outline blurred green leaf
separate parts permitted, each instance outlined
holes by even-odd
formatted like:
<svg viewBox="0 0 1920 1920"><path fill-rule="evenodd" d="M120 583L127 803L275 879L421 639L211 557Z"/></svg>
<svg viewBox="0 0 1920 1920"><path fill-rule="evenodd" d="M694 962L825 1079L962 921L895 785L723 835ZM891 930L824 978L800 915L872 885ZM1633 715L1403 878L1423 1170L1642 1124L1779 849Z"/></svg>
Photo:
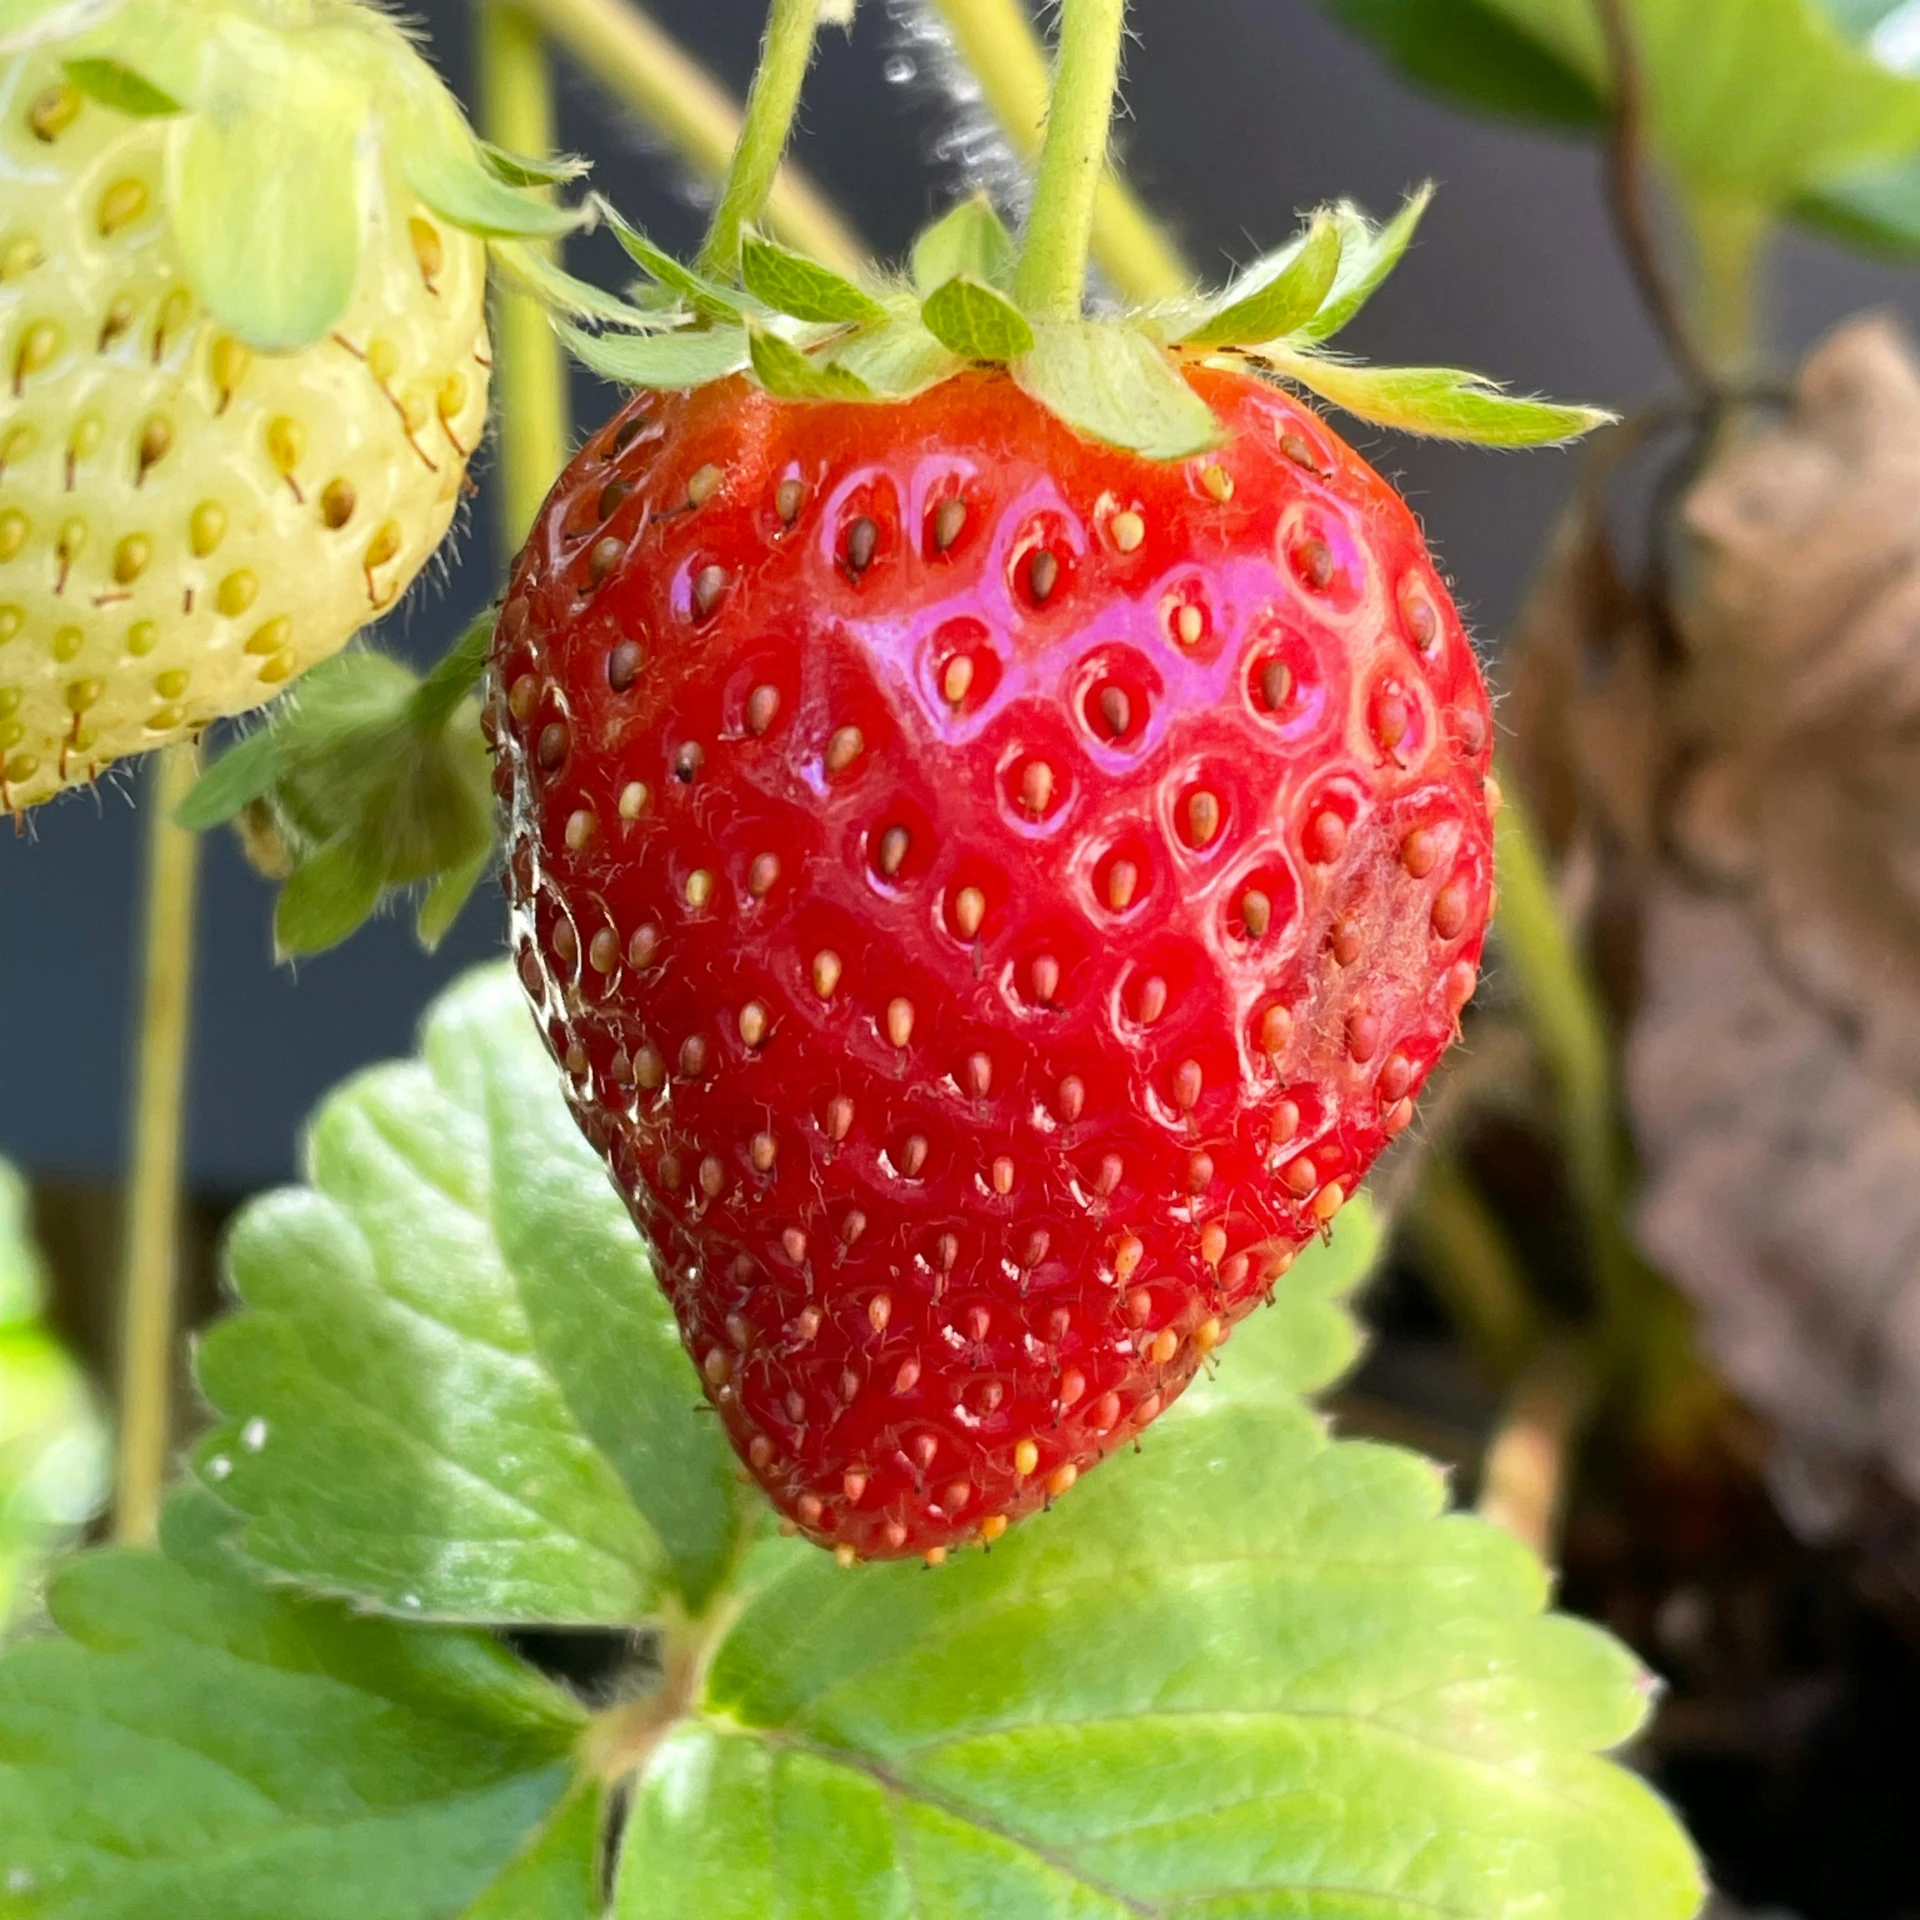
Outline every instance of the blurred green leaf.
<svg viewBox="0 0 1920 1920"><path fill-rule="evenodd" d="M26 1187L12 1167L0 1160L0 1634L34 1590L44 1561L98 1510L106 1495L108 1466L105 1430L92 1396L76 1365L38 1323L44 1284L40 1258L28 1234Z"/></svg>
<svg viewBox="0 0 1920 1920"><path fill-rule="evenodd" d="M1034 349L1013 365L1014 380L1040 403L1088 437L1159 459L1181 458L1217 444L1221 430L1210 409L1180 374L1168 354L1152 340L1126 326L1086 322L1038 327Z"/></svg>
<svg viewBox="0 0 1920 1920"><path fill-rule="evenodd" d="M189 1495L169 1505L162 1553L118 1549L81 1556L59 1573L49 1603L64 1638L27 1641L0 1659L0 1916L18 1920L444 1920L472 1909L493 1919L485 1896L505 1875L542 1893L511 1908L516 1920L586 1920L553 1874L527 1881L524 1848L562 1801L583 1716L489 1637L353 1617L338 1606L251 1587L224 1563L211 1504Z"/></svg>
<svg viewBox="0 0 1920 1920"><path fill-rule="evenodd" d="M494 1621L620 1623L652 1615L670 1598L697 1610L722 1575L741 1520L730 1455L715 1422L693 1418L701 1396L642 1243L566 1109L516 983L503 967L471 976L438 1002L424 1032L421 1061L378 1067L348 1083L318 1110L306 1144L307 1184L252 1202L233 1229L226 1266L243 1309L210 1330L198 1356L201 1388L223 1419L195 1453L202 1482L245 1518L235 1542L252 1562L311 1587L412 1616Z"/></svg>

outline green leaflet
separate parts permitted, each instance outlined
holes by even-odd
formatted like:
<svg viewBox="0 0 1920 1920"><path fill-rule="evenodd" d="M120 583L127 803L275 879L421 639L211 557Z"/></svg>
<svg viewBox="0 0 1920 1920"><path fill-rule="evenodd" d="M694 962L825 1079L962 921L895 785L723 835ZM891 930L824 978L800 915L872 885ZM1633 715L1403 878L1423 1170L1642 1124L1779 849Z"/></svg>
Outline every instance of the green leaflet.
<svg viewBox="0 0 1920 1920"><path fill-rule="evenodd" d="M1032 351L1035 343L1034 328L1017 306L986 283L961 274L938 286L921 304L921 318L928 332L962 360L1006 364Z"/></svg>
<svg viewBox="0 0 1920 1920"><path fill-rule="evenodd" d="M868 1916L1125 1917L1188 1911L1311 1920L1504 1920L1523 1911L1568 1920L1688 1920L1703 1896L1698 1869L1672 1817L1636 1778L1593 1755L1630 1735L1646 1709L1645 1681L1625 1652L1592 1627L1544 1614L1545 1576L1519 1545L1473 1519L1444 1516L1441 1478L1428 1465L1390 1447L1331 1443L1291 1395L1284 1318L1251 1319L1222 1354L1220 1382L1200 1385L1147 1435L1141 1458L1111 1463L1050 1514L930 1575L912 1566L839 1571L815 1552L769 1541L749 1579L751 1599L712 1651L700 1707L650 1756L629 1822L615 1903L621 1920L752 1920L771 1912Z"/></svg>
<svg viewBox="0 0 1920 1920"><path fill-rule="evenodd" d="M1352 203L1340 202L1332 213L1343 234L1340 264L1331 289L1315 316L1299 330L1301 339L1318 342L1331 338L1351 321L1403 258L1435 192L1430 182L1409 193L1393 219L1378 227Z"/></svg>
<svg viewBox="0 0 1920 1920"><path fill-rule="evenodd" d="M965 276L1004 292L1010 287L1016 256L1014 240L985 193L975 193L921 233L913 245L910 270L915 288L925 297L951 280Z"/></svg>
<svg viewBox="0 0 1920 1920"><path fill-rule="evenodd" d="M235 1542L252 1562L311 1586L407 1615L482 1620L621 1622L648 1616L672 1597L697 1608L721 1576L739 1521L730 1457L714 1423L692 1418L698 1390L642 1245L565 1110L516 984L503 968L474 976L441 1000L424 1033L424 1062L373 1069L333 1095L316 1116L307 1146L307 1185L254 1201L233 1230L226 1262L243 1310L215 1327L200 1350L200 1386L224 1419L195 1456L204 1483L245 1518Z"/></svg>
<svg viewBox="0 0 1920 1920"><path fill-rule="evenodd" d="M743 236L740 261L742 281L747 291L772 311L811 323L872 325L886 320L888 311L864 289L830 269L751 230Z"/></svg>
<svg viewBox="0 0 1920 1920"><path fill-rule="evenodd" d="M1572 440L1617 417L1602 410L1512 395L1480 375L1449 368L1379 368L1292 351L1269 349L1264 357L1275 370L1359 418L1403 432L1491 447L1540 447Z"/></svg>
<svg viewBox="0 0 1920 1920"><path fill-rule="evenodd" d="M66 1638L26 1642L0 1660L0 1833L5 1834L0 1913L17 1920L256 1920L267 1914L365 1920L442 1920L479 1904L567 1790L580 1713L487 1637L352 1617L339 1607L254 1588L225 1565L209 1503L188 1495L168 1508L163 1553L110 1549L70 1562L54 1584L50 1606ZM524 1920L584 1920L584 1913L555 1900L518 1909Z"/></svg>
<svg viewBox="0 0 1920 1920"><path fill-rule="evenodd" d="M751 358L744 328L734 327L652 333L593 334L562 321L555 324L570 352L588 368L610 380L635 386L672 389L698 386L747 367Z"/></svg>
<svg viewBox="0 0 1920 1920"><path fill-rule="evenodd" d="M598 1920L602 1913L599 1849L601 1824L605 1815L604 1798L596 1782L577 1785L473 1905L465 1909L458 1920Z"/></svg>
<svg viewBox="0 0 1920 1920"><path fill-rule="evenodd" d="M804 401L867 400L875 397L863 381L846 367L809 358L801 349L779 335L749 322L747 335L752 366L759 383L769 393L781 398Z"/></svg>
<svg viewBox="0 0 1920 1920"><path fill-rule="evenodd" d="M1279 259L1259 262L1237 278L1212 304L1206 316L1180 336L1179 344L1194 347L1255 344L1292 335L1317 316L1334 289L1343 251L1343 225L1326 211L1316 215L1306 234Z"/></svg>
<svg viewBox="0 0 1920 1920"><path fill-rule="evenodd" d="M1072 426L1093 438L1155 458L1174 459L1202 451L1218 442L1220 428L1210 409L1186 383L1165 351L1149 338L1124 326L1088 322L1046 325L1036 330L1035 348L1012 367L1018 385Z"/></svg>
<svg viewBox="0 0 1920 1920"><path fill-rule="evenodd" d="M0 1637L25 1596L32 1594L45 1559L97 1511L107 1489L106 1440L98 1412L77 1366L38 1324L44 1285L39 1255L28 1236L26 1187L10 1165L0 1160Z"/></svg>

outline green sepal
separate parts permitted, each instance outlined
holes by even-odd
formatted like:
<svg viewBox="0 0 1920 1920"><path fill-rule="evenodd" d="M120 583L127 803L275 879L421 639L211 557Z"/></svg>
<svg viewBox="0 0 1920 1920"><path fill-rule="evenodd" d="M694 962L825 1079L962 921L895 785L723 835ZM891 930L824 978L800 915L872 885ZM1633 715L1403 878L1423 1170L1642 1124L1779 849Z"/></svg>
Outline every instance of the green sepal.
<svg viewBox="0 0 1920 1920"><path fill-rule="evenodd" d="M1145 335L1123 324L1076 322L1038 327L1033 350L1013 364L1013 376L1022 389L1075 429L1095 439L1158 459L1179 459L1217 445L1222 431L1210 408L1186 382L1165 350Z"/></svg>
<svg viewBox="0 0 1920 1920"><path fill-rule="evenodd" d="M266 726L223 756L200 778L179 811L180 823L196 831L237 820L258 866L285 881L275 910L275 943L281 957L323 951L352 934L392 891L423 885L429 889L418 921L423 944L437 943L491 858L494 828L489 762L470 689L480 675L491 614L476 622L445 662L423 681L401 664L371 650L354 649L312 670Z"/></svg>
<svg viewBox="0 0 1920 1920"><path fill-rule="evenodd" d="M1341 262L1344 235L1341 224L1330 212L1317 213L1306 233L1275 262L1263 261L1238 278L1214 304L1208 316L1180 336L1179 344L1194 347L1253 344L1291 336L1318 315L1334 287Z"/></svg>
<svg viewBox="0 0 1920 1920"><path fill-rule="evenodd" d="M502 178L492 155L483 147L436 76L423 65L401 68L393 76L390 112L394 123L387 147L407 184L426 205L456 226L480 236L527 239L555 238L581 226L587 216L585 208L569 208Z"/></svg>
<svg viewBox="0 0 1920 1920"><path fill-rule="evenodd" d="M611 203L597 196L592 205L613 234L623 249L651 280L683 298L696 312L709 319L738 323L746 310L741 296L682 263L626 220Z"/></svg>
<svg viewBox="0 0 1920 1920"><path fill-rule="evenodd" d="M476 148L482 160L498 179L511 186L526 188L568 184L585 176L590 171L590 163L579 156L563 154L545 157L528 156L510 151L484 139L476 139Z"/></svg>
<svg viewBox="0 0 1920 1920"><path fill-rule="evenodd" d="M928 331L957 356L968 361L1006 364L1034 350L1035 330L1021 310L997 290L979 280L964 274L951 278L925 297L920 316Z"/></svg>
<svg viewBox="0 0 1920 1920"><path fill-rule="evenodd" d="M915 311L894 315L882 326L864 331L830 350L832 363L859 378L875 395L902 400L924 391L959 371L963 363L928 331Z"/></svg>
<svg viewBox="0 0 1920 1920"><path fill-rule="evenodd" d="M753 370L761 386L770 394L787 400L814 401L871 400L874 394L864 381L844 366L812 360L795 345L768 329L749 322L746 333Z"/></svg>
<svg viewBox="0 0 1920 1920"><path fill-rule="evenodd" d="M594 334L558 320L554 325L571 353L593 372L618 383L651 388L678 389L702 385L748 367L751 359L745 330L739 326L636 334Z"/></svg>
<svg viewBox="0 0 1920 1920"><path fill-rule="evenodd" d="M1484 376L1458 369L1376 367L1304 352L1270 349L1261 356L1267 366L1358 418L1413 435L1502 448L1540 447L1566 443L1618 418L1606 410L1511 394Z"/></svg>
<svg viewBox="0 0 1920 1920"><path fill-rule="evenodd" d="M871 325L886 321L888 311L877 299L847 278L801 254L750 230L741 237L740 270L745 289L770 310L809 323Z"/></svg>
<svg viewBox="0 0 1920 1920"><path fill-rule="evenodd" d="M1355 317L1404 256L1435 192L1429 181L1408 194L1398 212L1385 225L1377 225L1351 202L1340 202L1332 213L1342 232L1342 249L1339 269L1329 293L1314 316L1298 329L1299 338L1316 343L1331 338Z"/></svg>
<svg viewBox="0 0 1920 1920"><path fill-rule="evenodd" d="M307 60L274 105L231 114L203 110L183 121L170 147L169 198L174 239L190 282L220 326L259 352L298 350L325 335L349 305L358 268L361 218L356 147L360 96L319 62ZM249 79L244 69L228 81Z"/></svg>
<svg viewBox="0 0 1920 1920"><path fill-rule="evenodd" d="M1005 292L1010 288L1016 261L1016 246L1012 236L985 193L977 193L948 212L919 235L912 247L910 269L915 288L924 296L962 275Z"/></svg>
<svg viewBox="0 0 1920 1920"><path fill-rule="evenodd" d="M658 318L564 269L546 249L520 241L494 240L489 251L502 276L532 297L548 312L641 331L658 325Z"/></svg>
<svg viewBox="0 0 1920 1920"><path fill-rule="evenodd" d="M74 58L64 64L69 79L90 98L129 117L144 118L168 117L183 112L182 104L171 95L119 61L103 58Z"/></svg>

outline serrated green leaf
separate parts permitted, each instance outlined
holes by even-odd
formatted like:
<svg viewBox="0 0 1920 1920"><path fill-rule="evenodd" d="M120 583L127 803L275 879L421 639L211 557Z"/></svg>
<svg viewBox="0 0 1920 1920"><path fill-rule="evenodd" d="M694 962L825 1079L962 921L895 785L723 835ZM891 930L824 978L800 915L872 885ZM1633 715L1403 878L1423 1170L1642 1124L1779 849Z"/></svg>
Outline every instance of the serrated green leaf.
<svg viewBox="0 0 1920 1920"><path fill-rule="evenodd" d="M1195 347L1254 344L1289 337L1313 320L1333 292L1342 257L1343 227L1330 212L1318 213L1301 241L1288 251L1277 268L1272 260L1261 262L1241 276L1219 297L1208 316L1181 336L1180 344Z"/></svg>
<svg viewBox="0 0 1920 1920"><path fill-rule="evenodd" d="M677 260L624 218L611 203L597 196L592 204L628 256L656 283L683 298L696 312L716 321L739 323L748 307L739 295Z"/></svg>
<svg viewBox="0 0 1920 1920"><path fill-rule="evenodd" d="M968 277L1004 292L1010 287L1016 258L1015 241L985 193L977 193L949 211L916 238L910 255L913 284L923 297L956 278Z"/></svg>
<svg viewBox="0 0 1920 1920"><path fill-rule="evenodd" d="M962 274L944 283L926 296L921 307L922 322L931 334L962 360L1006 364L1032 351L1036 341L1032 325L1013 302L983 282Z"/></svg>
<svg viewBox="0 0 1920 1920"><path fill-rule="evenodd" d="M700 1393L640 1240L567 1112L517 986L503 966L470 977L436 1004L424 1035L424 1063L386 1066L362 1075L325 1102L308 1137L307 1184L254 1202L235 1226L226 1261L242 1310L208 1333L199 1358L201 1388L223 1419L195 1455L202 1481L245 1518L236 1541L251 1562L309 1586L410 1616L495 1621L620 1623L647 1617L675 1594L690 1608L704 1600L728 1559L740 1514L729 1454L715 1424L693 1418Z"/></svg>
<svg viewBox="0 0 1920 1920"><path fill-rule="evenodd" d="M1219 442L1220 428L1211 411L1181 376L1167 353L1152 340L1126 326L1087 322L1038 327L1034 349L1013 366L1016 383L1061 419L1088 437L1138 452L1150 458L1176 459L1205 450Z"/></svg>
<svg viewBox="0 0 1920 1920"><path fill-rule="evenodd" d="M1422 436L1492 447L1538 447L1565 443L1617 418L1604 410L1513 395L1481 375L1451 368L1381 368L1291 351L1271 351L1265 356L1274 369L1357 417L1371 423Z"/></svg>
<svg viewBox="0 0 1920 1920"><path fill-rule="evenodd" d="M43 1291L43 1265L28 1232L26 1186L11 1166L0 1160L0 1637L34 1590L45 1561L97 1512L108 1487L105 1431L94 1399L76 1365L38 1323Z"/></svg>
<svg viewBox="0 0 1920 1920"><path fill-rule="evenodd" d="M1353 319L1403 258L1433 196L1433 185L1427 182L1409 194L1393 218L1378 227L1354 205L1344 202L1334 208L1334 217L1341 230L1343 243L1339 268L1330 291L1316 314L1299 329L1300 338L1317 343L1331 338Z"/></svg>
<svg viewBox="0 0 1920 1920"><path fill-rule="evenodd" d="M595 1785L576 1787L472 1906L463 1911L459 1920L600 1920L603 1905L600 1893L600 1835L604 1814L604 1796Z"/></svg>
<svg viewBox="0 0 1920 1920"><path fill-rule="evenodd" d="M175 1501L166 1516L166 1554L117 1548L72 1561L55 1582L50 1606L65 1637L28 1641L0 1659L0 1833L6 1834L0 1908L12 1920L252 1920L271 1914L313 1920L445 1920L480 1903L563 1799L580 1712L488 1637L353 1617L337 1606L254 1588L225 1568L204 1503ZM526 1920L575 1920L563 1906Z"/></svg>
<svg viewBox="0 0 1920 1920"><path fill-rule="evenodd" d="M1629 1654L1592 1627L1543 1613L1547 1578L1520 1545L1474 1519L1445 1515L1443 1479L1429 1464L1386 1446L1331 1442L1289 1393L1283 1319L1250 1319L1222 1352L1220 1381L1200 1384L1146 1436L1141 1458L1112 1463L1048 1515L937 1571L895 1566L844 1571L792 1543L766 1542L743 1610L710 1653L695 1712L654 1749L639 1780L615 1893L618 1920L745 1920L775 1911L831 1912L840 1920L974 1913L1027 1920L1207 1911L1306 1920L1501 1920L1531 1912L1566 1920L1688 1920L1702 1902L1700 1873L1677 1823L1640 1780L1595 1755L1636 1730L1650 1689Z"/></svg>
<svg viewBox="0 0 1920 1920"><path fill-rule="evenodd" d="M810 323L872 325L886 320L888 310L857 284L808 257L749 230L742 238L740 264L743 285L770 310Z"/></svg>
<svg viewBox="0 0 1920 1920"><path fill-rule="evenodd" d="M257 351L293 351L318 341L339 320L351 296L359 260L360 214L356 153L358 96L314 61L285 96L251 111L194 113L171 144L170 211L173 233L189 282L219 325Z"/></svg>
<svg viewBox="0 0 1920 1920"><path fill-rule="evenodd" d="M184 111L180 102L134 70L118 61L101 58L77 58L66 61L64 70L75 85L89 97L122 114L138 118L168 117Z"/></svg>
<svg viewBox="0 0 1920 1920"><path fill-rule="evenodd" d="M809 358L799 347L765 328L749 323L747 333L752 366L758 382L770 393L781 398L805 401L867 400L875 397L863 381L844 366Z"/></svg>
<svg viewBox="0 0 1920 1920"><path fill-rule="evenodd" d="M903 399L924 391L959 371L963 363L925 328L916 313L908 313L829 348L830 361L858 378L877 396Z"/></svg>
<svg viewBox="0 0 1920 1920"><path fill-rule="evenodd" d="M615 382L643 387L673 389L700 386L749 366L751 357L744 328L735 327L640 334L594 334L559 321L557 329L573 356L595 373Z"/></svg>
<svg viewBox="0 0 1920 1920"><path fill-rule="evenodd" d="M545 248L514 241L496 240L489 249L494 262L508 281L529 294L549 312L640 331L659 325L657 317L564 270Z"/></svg>

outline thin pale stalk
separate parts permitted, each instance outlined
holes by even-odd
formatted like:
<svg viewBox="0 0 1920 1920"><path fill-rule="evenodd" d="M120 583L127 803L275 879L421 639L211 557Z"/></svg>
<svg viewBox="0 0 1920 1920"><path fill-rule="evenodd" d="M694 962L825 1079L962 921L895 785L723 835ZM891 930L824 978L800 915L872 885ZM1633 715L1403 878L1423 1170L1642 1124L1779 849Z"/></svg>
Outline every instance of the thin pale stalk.
<svg viewBox="0 0 1920 1920"><path fill-rule="evenodd" d="M1047 110L1048 66L1043 45L1022 0L928 0L943 23L957 57L978 82L984 102L1020 160L1031 167L1040 153ZM1196 278L1179 251L1117 171L1109 165L1096 188L1091 235L1091 255L1118 291L1131 301L1149 304L1175 299L1190 290Z"/></svg>
<svg viewBox="0 0 1920 1920"><path fill-rule="evenodd" d="M742 127L699 259L700 268L717 277L731 278L736 271L742 230L762 217L787 144L812 52L819 14L819 0L773 0L760 56L746 104Z"/></svg>
<svg viewBox="0 0 1920 1920"><path fill-rule="evenodd" d="M1497 1382L1509 1379L1538 1341L1540 1317L1524 1269L1497 1218L1456 1157L1444 1151L1430 1155L1404 1219L1404 1229L1429 1280L1452 1321L1487 1373Z"/></svg>
<svg viewBox="0 0 1920 1920"><path fill-rule="evenodd" d="M497 292L494 313L494 404L500 424L500 458L496 494L502 537L509 554L520 546L568 455L569 411L566 359L557 337L537 301L508 287ZM487 137L510 151L541 157L554 150L555 125L550 74L541 30L522 8L504 0L484 0L478 19L478 118Z"/></svg>
<svg viewBox="0 0 1920 1920"><path fill-rule="evenodd" d="M1031 212L1015 279L1015 294L1029 313L1072 319L1081 313L1097 189L1106 172L1111 119L1125 28L1126 0L1062 0L1059 40Z"/></svg>
<svg viewBox="0 0 1920 1920"><path fill-rule="evenodd" d="M1592 1384L1578 1351L1556 1344L1543 1349L1521 1377L1484 1457L1478 1510L1480 1517L1524 1542L1542 1560L1551 1562L1555 1556L1573 1458L1593 1403Z"/></svg>
<svg viewBox="0 0 1920 1920"><path fill-rule="evenodd" d="M185 743L154 755L148 803L144 923L136 1072L132 1116L133 1148L125 1211L120 1336L119 1440L113 1525L117 1539L144 1544L155 1536L169 1453L177 1310L181 1181L199 861L199 837L175 825L173 816L197 777L197 753Z"/></svg>

